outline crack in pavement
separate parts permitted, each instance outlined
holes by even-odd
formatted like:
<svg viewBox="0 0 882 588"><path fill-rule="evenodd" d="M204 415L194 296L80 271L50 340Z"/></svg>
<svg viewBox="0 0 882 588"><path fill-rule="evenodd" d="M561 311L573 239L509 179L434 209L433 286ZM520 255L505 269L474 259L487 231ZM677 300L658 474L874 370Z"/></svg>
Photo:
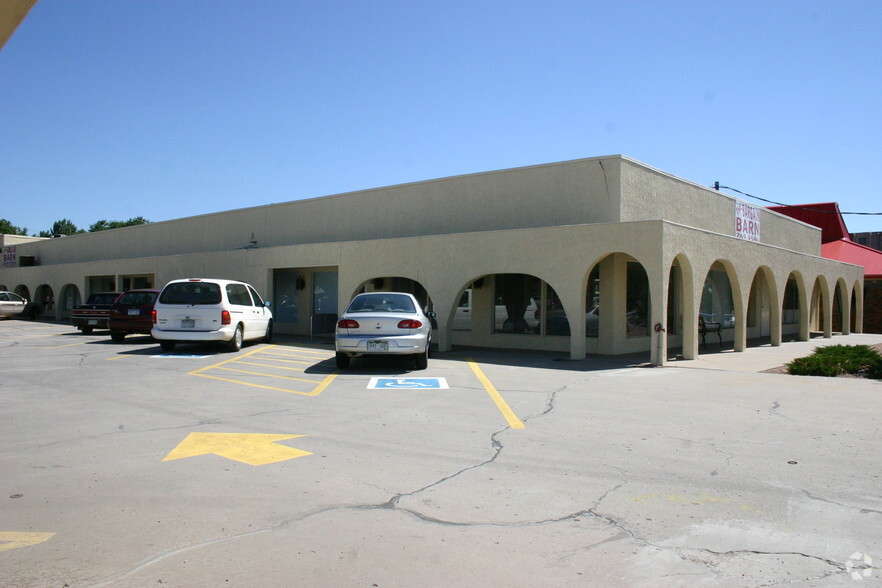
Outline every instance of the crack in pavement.
<svg viewBox="0 0 882 588"><path fill-rule="evenodd" d="M141 562L129 569L108 577L92 586L96 588L106 586L136 573L173 556L218 544L285 529L322 514L341 511L397 511L429 524L453 527L496 527L519 528L578 521L583 518L595 520L616 532L609 537L580 549L568 551L569 557L578 552L589 551L607 543L630 539L641 546L672 553L685 562L697 563L719 578L723 574L716 568L727 558L761 556L786 556L801 557L820 562L832 568L829 572L817 577L805 578L801 581L811 581L846 572L845 564L821 557L800 552L770 552L746 549L719 552L706 548L690 548L670 546L657 543L642 535L614 516L600 511L600 505L613 493L628 485L629 481L623 481L608 489L596 499L591 507L559 517L539 520L512 522L477 522L446 520L432 516L413 508L401 507L400 501L438 487L466 473L485 467L497 461L505 448L499 437L511 428L506 427L490 435L492 456L480 462L463 468L417 489L392 495L387 501L374 504L349 504L326 506L280 522L275 525L169 550ZM550 391L544 409L540 412L523 420L534 420L554 412L560 393L598 377L590 376L581 380ZM711 442L693 441L710 447L712 451L727 457L727 464L735 455L719 449ZM803 490L806 496L813 499L823 500ZM769 586L785 582L781 580L765 584Z"/></svg>

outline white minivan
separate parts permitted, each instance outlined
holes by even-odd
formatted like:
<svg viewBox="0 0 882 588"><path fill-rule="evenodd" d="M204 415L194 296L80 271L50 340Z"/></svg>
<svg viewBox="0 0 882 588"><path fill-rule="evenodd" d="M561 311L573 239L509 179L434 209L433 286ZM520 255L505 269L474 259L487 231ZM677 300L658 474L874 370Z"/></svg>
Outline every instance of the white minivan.
<svg viewBox="0 0 882 588"><path fill-rule="evenodd" d="M201 342L223 342L230 351L238 351L245 340L261 340L268 343L272 340L273 320L269 302L264 302L255 289L247 283L224 279L191 278L171 281L163 289L154 306L152 336L159 341L163 351L173 351L176 343Z"/></svg>

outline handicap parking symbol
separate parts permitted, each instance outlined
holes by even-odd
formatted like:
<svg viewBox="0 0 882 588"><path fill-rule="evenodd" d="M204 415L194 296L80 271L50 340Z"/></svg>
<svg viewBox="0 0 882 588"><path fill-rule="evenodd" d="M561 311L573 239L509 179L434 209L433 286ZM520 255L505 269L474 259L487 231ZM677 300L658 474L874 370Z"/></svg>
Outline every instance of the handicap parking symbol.
<svg viewBox="0 0 882 588"><path fill-rule="evenodd" d="M373 377L368 385L368 389L407 389L411 390L416 389L447 389L449 388L445 378L387 378Z"/></svg>

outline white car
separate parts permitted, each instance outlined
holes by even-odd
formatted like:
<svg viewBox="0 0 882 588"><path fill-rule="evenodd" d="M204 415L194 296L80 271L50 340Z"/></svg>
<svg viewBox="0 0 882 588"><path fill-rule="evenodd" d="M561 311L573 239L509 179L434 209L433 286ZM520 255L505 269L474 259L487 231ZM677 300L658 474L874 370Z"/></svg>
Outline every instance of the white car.
<svg viewBox="0 0 882 588"><path fill-rule="evenodd" d="M431 319L435 313L424 313L414 296L408 293L388 292L371 292L357 295L337 322L335 337L336 363L341 370L349 366L351 358L366 355L412 355L415 359L416 370L427 368L431 339Z"/></svg>
<svg viewBox="0 0 882 588"><path fill-rule="evenodd" d="M163 289L154 306L152 336L159 341L163 351L173 351L177 343L202 342L224 342L230 351L238 351L246 340L261 340L268 343L272 340L273 320L269 302L265 302L251 285L239 281L220 279L190 278L169 282Z"/></svg>
<svg viewBox="0 0 882 588"><path fill-rule="evenodd" d="M12 292L0 291L0 317L5 316L26 316L33 319L41 312L37 305L31 303L26 299Z"/></svg>

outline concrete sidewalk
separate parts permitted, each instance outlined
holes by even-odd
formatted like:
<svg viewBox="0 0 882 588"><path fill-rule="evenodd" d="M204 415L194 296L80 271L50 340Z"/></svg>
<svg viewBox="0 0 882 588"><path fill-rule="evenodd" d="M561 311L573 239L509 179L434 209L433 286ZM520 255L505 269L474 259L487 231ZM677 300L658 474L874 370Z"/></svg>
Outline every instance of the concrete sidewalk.
<svg viewBox="0 0 882 588"><path fill-rule="evenodd" d="M850 335L837 335L831 338L814 338L808 341L786 342L776 348L767 343L756 347L750 347L742 352L735 352L730 348L720 352L713 351L719 346L712 344L708 345L710 352L701 353L697 360L670 360L665 366L671 367L749 372L761 372L781 366L797 358L810 355L815 348L831 345L873 345L882 344L882 334L852 334ZM726 343L731 346L731 342Z"/></svg>

